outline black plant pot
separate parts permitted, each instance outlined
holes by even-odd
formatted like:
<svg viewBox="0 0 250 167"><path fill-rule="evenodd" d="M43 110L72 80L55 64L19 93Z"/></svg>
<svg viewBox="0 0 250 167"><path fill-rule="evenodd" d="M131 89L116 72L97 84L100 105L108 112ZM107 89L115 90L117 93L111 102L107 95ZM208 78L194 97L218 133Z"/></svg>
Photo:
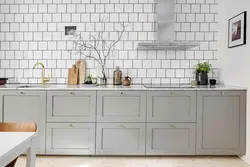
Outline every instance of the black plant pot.
<svg viewBox="0 0 250 167"><path fill-rule="evenodd" d="M197 85L208 85L208 73L196 73L196 77Z"/></svg>

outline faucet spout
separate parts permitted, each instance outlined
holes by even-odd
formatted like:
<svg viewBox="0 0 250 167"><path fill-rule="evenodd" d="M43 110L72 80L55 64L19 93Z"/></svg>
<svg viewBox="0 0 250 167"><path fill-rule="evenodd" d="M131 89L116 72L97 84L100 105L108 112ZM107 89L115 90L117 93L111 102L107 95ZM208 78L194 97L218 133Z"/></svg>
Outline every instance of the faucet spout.
<svg viewBox="0 0 250 167"><path fill-rule="evenodd" d="M39 67L39 64L42 68L42 73L41 84L44 85L48 82L49 82L50 79L45 77L45 67L41 62L37 62L33 67L34 70L38 65Z"/></svg>
<svg viewBox="0 0 250 167"><path fill-rule="evenodd" d="M41 66L44 70L45 66L40 62L36 62L38 63L34 64L33 69L35 69L38 65L42 65Z"/></svg>

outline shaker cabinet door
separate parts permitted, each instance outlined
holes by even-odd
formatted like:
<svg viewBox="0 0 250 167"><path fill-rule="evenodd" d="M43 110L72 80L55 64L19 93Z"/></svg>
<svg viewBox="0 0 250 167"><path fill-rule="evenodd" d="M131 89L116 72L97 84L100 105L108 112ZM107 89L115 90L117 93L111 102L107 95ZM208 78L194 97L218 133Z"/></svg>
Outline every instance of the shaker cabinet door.
<svg viewBox="0 0 250 167"><path fill-rule="evenodd" d="M144 91L98 91L97 96L97 121L100 122L145 122L146 116L146 92Z"/></svg>
<svg viewBox="0 0 250 167"><path fill-rule="evenodd" d="M95 122L96 100L96 91L48 91L47 96L47 121L50 122Z"/></svg>
<svg viewBox="0 0 250 167"><path fill-rule="evenodd" d="M3 113L3 122L18 122L16 123L25 122L35 122L37 125L37 130L38 134L37 139L37 154L44 154L45 152L45 125L46 119L45 121L46 115L46 92L44 91L20 91L17 90L13 91L5 91L1 92L0 100L2 104L2 106L0 110L0 113Z"/></svg>
<svg viewBox="0 0 250 167"><path fill-rule="evenodd" d="M48 123L47 126L46 148L46 152L47 154L60 155L94 155L95 153L95 123Z"/></svg>
<svg viewBox="0 0 250 167"><path fill-rule="evenodd" d="M195 123L148 123L147 126L147 133L146 150L146 154L149 155L195 155Z"/></svg>
<svg viewBox="0 0 250 167"><path fill-rule="evenodd" d="M99 123L97 124L96 141L96 154L99 155L145 155L145 123Z"/></svg>
<svg viewBox="0 0 250 167"><path fill-rule="evenodd" d="M147 94L147 118L148 122L196 122L196 91L148 91Z"/></svg>
<svg viewBox="0 0 250 167"><path fill-rule="evenodd" d="M198 103L197 126L197 151L196 151L198 155L241 155L245 154L246 142L246 124L246 91L199 91L198 94Z"/></svg>

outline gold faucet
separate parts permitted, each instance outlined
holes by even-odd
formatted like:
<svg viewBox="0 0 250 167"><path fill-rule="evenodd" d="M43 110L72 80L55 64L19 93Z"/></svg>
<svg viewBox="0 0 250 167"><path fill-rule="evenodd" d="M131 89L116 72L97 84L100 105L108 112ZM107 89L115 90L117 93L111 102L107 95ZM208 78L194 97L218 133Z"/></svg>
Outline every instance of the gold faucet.
<svg viewBox="0 0 250 167"><path fill-rule="evenodd" d="M38 62L34 65L33 69L37 68L36 67L36 66L41 65L42 69L42 73L41 84L44 85L48 82L50 81L50 79L45 77L45 67L41 62Z"/></svg>

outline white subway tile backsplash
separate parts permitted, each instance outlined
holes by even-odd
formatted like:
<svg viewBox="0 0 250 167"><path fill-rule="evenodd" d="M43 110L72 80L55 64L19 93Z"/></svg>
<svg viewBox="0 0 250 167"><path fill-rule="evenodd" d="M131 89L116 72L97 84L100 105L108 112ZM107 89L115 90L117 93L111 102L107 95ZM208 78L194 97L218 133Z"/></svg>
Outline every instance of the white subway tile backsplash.
<svg viewBox="0 0 250 167"><path fill-rule="evenodd" d="M112 82L112 77L113 71L116 66L120 66L124 74L133 77L133 83L139 84L143 82L160 83L188 83L193 76L192 71L195 64L199 62L208 60L212 63L216 63L217 40L218 36L217 30L218 28L217 1L213 0L176 0L175 13L176 11L175 36L175 40L186 41L184 40L192 41L196 40L200 41L200 46L193 50L183 51L137 51L137 43L146 41L151 42L157 40L156 29L155 0L57 0L8 0L0 1L0 55L1 63L0 76L10 77L10 82L15 82L17 76L20 82L26 82L35 83L40 82L41 70L37 69L35 70L31 69L36 61L42 61L46 66L46 70L51 76L51 82L58 83L65 83L67 80L67 69L78 60L85 57L68 51L72 48L71 36L64 36L65 26L77 26L77 31L80 32L85 40L89 40L89 36L97 31L102 31L101 18L106 17L104 28L107 40L115 40L117 35L114 31L118 26L120 22L125 22L127 28L121 41L116 44L113 54L107 61L107 65L110 77L107 81ZM92 73L95 77L97 63L93 60L87 59L87 71Z"/></svg>

